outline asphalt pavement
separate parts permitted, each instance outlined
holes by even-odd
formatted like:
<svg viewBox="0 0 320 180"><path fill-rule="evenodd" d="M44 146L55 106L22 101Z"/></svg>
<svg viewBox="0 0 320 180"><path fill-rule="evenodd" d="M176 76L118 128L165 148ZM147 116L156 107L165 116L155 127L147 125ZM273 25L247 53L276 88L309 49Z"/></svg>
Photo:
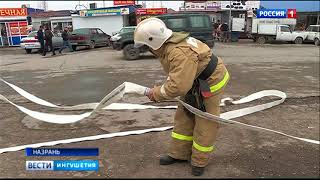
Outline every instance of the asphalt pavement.
<svg viewBox="0 0 320 180"><path fill-rule="evenodd" d="M261 90L276 89L287 93L288 99L282 104L267 110L236 119L241 122L281 131L296 136L319 140L319 48L311 44L298 45L294 44L271 44L259 45L244 40L239 43L217 43L213 49L214 53L223 59L231 75L224 97L240 98ZM99 101L114 88L126 81L151 87L155 84L160 85L166 78L159 61L147 53L140 60L130 61L124 60L120 51L113 50L107 47L103 47L90 50L83 49L72 53L66 52L60 55L43 57L36 53L26 55L24 50L17 48L0 48L0 77L47 101L61 105L73 105ZM319 178L319 145L310 144L269 133L252 131L234 126L221 126L218 139L215 144L217 148L203 176L205 178L227 178L306 177ZM180 164L163 167L159 165L158 159L160 155L165 153L170 139L170 131L164 131L130 136L58 145L52 147L99 147L100 153L98 158L84 158L88 159L99 159L100 167L99 172L53 172L47 171L31 172L25 170L25 160L84 159L76 157L25 157L25 151L11 152L0 154L0 177L48 177L137 178L192 178L190 164ZM174 110L152 110L100 111L93 116L76 123L64 125L45 123L27 116L12 105L4 102L0 102L0 148L72 138L103 134L122 131L135 130L173 125ZM64 113L31 103L0 81L0 94L5 95L10 101L33 110L44 112ZM126 96L121 102L157 105L150 102L146 97ZM227 106L222 108L223 112L271 101L273 99L267 98L244 105ZM175 101L166 104L175 105ZM74 111L79 114L84 111Z"/></svg>

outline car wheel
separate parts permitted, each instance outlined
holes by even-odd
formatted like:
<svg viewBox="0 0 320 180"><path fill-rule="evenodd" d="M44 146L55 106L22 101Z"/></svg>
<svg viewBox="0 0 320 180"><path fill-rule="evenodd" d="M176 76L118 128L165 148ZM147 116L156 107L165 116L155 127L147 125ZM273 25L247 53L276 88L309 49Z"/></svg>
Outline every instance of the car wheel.
<svg viewBox="0 0 320 180"><path fill-rule="evenodd" d="M295 44L302 44L303 43L303 39L301 37L297 37L294 41Z"/></svg>
<svg viewBox="0 0 320 180"><path fill-rule="evenodd" d="M259 36L261 37L258 37L256 41L260 44L264 44L266 42L266 38L263 36Z"/></svg>
<svg viewBox="0 0 320 180"><path fill-rule="evenodd" d="M126 59L129 60L135 60L139 58L140 56L140 50L138 48L134 47L134 44L130 44L126 45L123 49L123 53Z"/></svg>
<svg viewBox="0 0 320 180"><path fill-rule="evenodd" d="M77 46L73 45L72 48L73 51L76 51L77 50Z"/></svg>
<svg viewBox="0 0 320 180"><path fill-rule="evenodd" d="M320 41L317 37L314 41L314 43L317 47L318 46L320 45Z"/></svg>
<svg viewBox="0 0 320 180"><path fill-rule="evenodd" d="M94 49L95 47L95 42L93 41L91 41L89 45L90 50L91 49Z"/></svg>
<svg viewBox="0 0 320 180"><path fill-rule="evenodd" d="M25 50L27 54L31 54L32 50L33 49L25 49Z"/></svg>

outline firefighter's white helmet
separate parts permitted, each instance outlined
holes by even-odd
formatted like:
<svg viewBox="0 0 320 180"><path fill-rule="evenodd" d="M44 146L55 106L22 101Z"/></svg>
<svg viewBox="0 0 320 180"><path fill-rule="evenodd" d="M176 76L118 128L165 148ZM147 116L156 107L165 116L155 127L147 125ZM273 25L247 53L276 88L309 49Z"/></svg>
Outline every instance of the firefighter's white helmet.
<svg viewBox="0 0 320 180"><path fill-rule="evenodd" d="M148 46L155 50L159 49L164 43L166 40L170 38L172 34L172 30L168 29L163 21L157 18L149 18L140 22L137 26L134 33L134 37L135 45L137 46L141 46L141 44L147 45Z"/></svg>

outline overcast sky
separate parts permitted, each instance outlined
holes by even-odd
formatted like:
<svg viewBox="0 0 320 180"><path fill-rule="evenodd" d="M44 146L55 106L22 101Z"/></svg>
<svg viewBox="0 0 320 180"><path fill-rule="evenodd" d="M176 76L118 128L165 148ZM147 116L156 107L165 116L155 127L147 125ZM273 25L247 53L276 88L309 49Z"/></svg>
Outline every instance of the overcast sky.
<svg viewBox="0 0 320 180"><path fill-rule="evenodd" d="M48 10L74 10L77 4L79 4L79 1L47 1L48 6ZM41 1L0 1L0 8L16 8L21 7L22 4L30 4L31 9L32 8L37 8L41 7L40 5ZM177 10L178 10L181 5L184 1L162 1L162 6L164 7L171 8ZM97 3L98 8L103 7L103 1L80 1L80 4L87 6L88 9L89 7L89 3ZM159 1L146 1L147 3L147 7L150 8L154 6L155 7L161 7L161 2ZM105 6L108 7L113 6L113 1L109 1L105 0ZM139 5L140 3L142 1L139 1Z"/></svg>

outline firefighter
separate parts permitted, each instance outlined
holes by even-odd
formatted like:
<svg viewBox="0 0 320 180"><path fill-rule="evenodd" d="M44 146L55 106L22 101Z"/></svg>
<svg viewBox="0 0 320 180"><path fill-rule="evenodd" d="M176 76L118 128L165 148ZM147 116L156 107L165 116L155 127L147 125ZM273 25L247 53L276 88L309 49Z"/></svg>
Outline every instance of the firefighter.
<svg viewBox="0 0 320 180"><path fill-rule="evenodd" d="M138 47L143 45L147 45L152 53L158 58L168 76L167 80L160 86L155 86L146 90L145 95L152 101L158 102L175 98L179 96L187 103L203 111L216 115L220 114L219 104L226 85L229 79L229 74L221 59L215 56L207 45L192 37L187 33L175 32L167 28L163 21L157 18L149 18L139 23L135 30L134 35L135 46ZM160 156L160 165L169 165L178 162L191 162L192 174L198 176L203 174L205 166L207 166L209 161L210 155L214 150L214 143L216 139L218 128L218 123L201 118L192 114L180 104L179 105L174 117L174 127L171 136L172 136L169 148L169 154Z"/></svg>

